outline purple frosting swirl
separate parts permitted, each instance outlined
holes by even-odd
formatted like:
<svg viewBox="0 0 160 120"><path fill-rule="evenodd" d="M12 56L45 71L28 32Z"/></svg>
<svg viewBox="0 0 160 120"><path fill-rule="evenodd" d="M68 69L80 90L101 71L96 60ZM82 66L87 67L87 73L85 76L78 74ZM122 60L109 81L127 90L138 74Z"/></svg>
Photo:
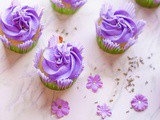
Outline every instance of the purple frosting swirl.
<svg viewBox="0 0 160 120"><path fill-rule="evenodd" d="M82 61L82 50L68 43L57 43L52 41L55 41L55 38L52 38L50 41L48 48L45 49L43 53L43 56L42 67L44 71L48 76L51 80L51 81L55 81L65 79L71 79L73 80L77 78L81 72L83 68Z"/></svg>
<svg viewBox="0 0 160 120"><path fill-rule="evenodd" d="M40 23L41 15L38 14L35 8L29 7L30 6L25 6L21 7L20 5L15 5L13 4L3 12L1 16L1 27L3 32L6 36L8 38L19 41L24 42L28 40L31 40L37 32L40 27Z"/></svg>
<svg viewBox="0 0 160 120"><path fill-rule="evenodd" d="M136 40L141 32L143 27L144 27L145 23L144 21L140 20L139 21L135 20L135 12L134 5L131 3L129 3L127 7L119 9L120 10L113 10L111 6L109 6L103 5L103 6L100 13L100 18L98 22L96 23L97 31L98 36L100 36L104 39L106 40L110 40L112 42L119 44L127 44L127 48L128 47L133 44L133 41L137 41ZM128 45L129 44L131 45Z"/></svg>

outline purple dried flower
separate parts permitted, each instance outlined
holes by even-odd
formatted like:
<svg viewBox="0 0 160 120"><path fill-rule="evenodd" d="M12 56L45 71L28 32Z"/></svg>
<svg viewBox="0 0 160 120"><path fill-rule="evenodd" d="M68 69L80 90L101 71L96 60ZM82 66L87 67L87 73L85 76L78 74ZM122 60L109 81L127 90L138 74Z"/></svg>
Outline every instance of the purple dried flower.
<svg viewBox="0 0 160 120"><path fill-rule="evenodd" d="M92 89L92 90L94 93L97 92L98 88L101 88L103 84L100 80L101 80L99 75L95 75L93 78L93 76L89 76L88 78L88 82L86 86L87 89Z"/></svg>
<svg viewBox="0 0 160 120"><path fill-rule="evenodd" d="M134 99L133 97L133 101L132 99L131 104L134 109L134 110L139 111L143 111L147 109L148 105L148 99L144 96L140 94L138 95L136 95Z"/></svg>
<svg viewBox="0 0 160 120"><path fill-rule="evenodd" d="M102 119L104 119L108 116L109 118L112 114L112 113L108 106L105 104L101 105L98 105L97 108L97 115L101 116Z"/></svg>
<svg viewBox="0 0 160 120"><path fill-rule="evenodd" d="M70 107L69 106L68 102L61 99L57 99L56 101L53 101L52 106L52 113L54 114L59 118L61 118L69 114Z"/></svg>

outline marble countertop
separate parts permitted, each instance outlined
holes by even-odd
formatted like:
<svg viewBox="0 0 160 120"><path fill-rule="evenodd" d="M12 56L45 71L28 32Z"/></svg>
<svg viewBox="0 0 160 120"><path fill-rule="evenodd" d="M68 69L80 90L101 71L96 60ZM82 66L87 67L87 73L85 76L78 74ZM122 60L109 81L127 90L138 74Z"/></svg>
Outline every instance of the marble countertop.
<svg viewBox="0 0 160 120"><path fill-rule="evenodd" d="M147 24L144 31L140 36L138 42L122 55L110 55L100 50L96 42L95 26L95 22L98 17L101 6L104 2L110 3L116 6L121 5L130 0L88 0L88 3L81 8L76 14L69 16L61 15L53 11L49 0L20 0L22 4L26 4L33 5L37 4L41 7L44 7L44 14L42 20L42 22L45 26L43 33L37 46L30 52L23 55L12 52L8 50L0 43L0 93L0 120L54 120L57 118L51 114L51 102L57 98L61 98L68 101L71 109L69 115L60 120L101 120L96 114L96 103L101 104L106 103L111 107L113 115L106 120L160 120L160 42L160 8L156 9L145 9L135 4L136 10L137 18L146 20ZM70 89L60 92L53 91L43 86L33 66L33 59L37 49L43 47L47 44L48 39L56 30L60 35L64 36L67 41L75 42L84 46L84 62L85 68L75 84ZM149 106L147 110L143 112L136 112L132 109L130 109L130 102L136 94L143 94L149 99ZM99 90L96 94L86 89L87 77L91 74L100 74L103 84L103 88ZM4 9L9 6L11 0L0 0L0 12ZM127 71L130 66L132 61L127 59L137 56L133 61L135 63L135 69ZM135 79L130 83L135 86L129 86L128 77ZM117 78L121 79L117 82L115 79Z"/></svg>

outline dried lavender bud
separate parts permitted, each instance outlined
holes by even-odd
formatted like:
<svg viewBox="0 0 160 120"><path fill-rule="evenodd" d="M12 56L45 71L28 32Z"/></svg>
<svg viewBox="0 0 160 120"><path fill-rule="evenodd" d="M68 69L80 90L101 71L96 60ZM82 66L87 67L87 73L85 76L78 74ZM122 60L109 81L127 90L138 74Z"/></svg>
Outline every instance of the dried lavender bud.
<svg viewBox="0 0 160 120"><path fill-rule="evenodd" d="M123 73L124 76L127 76L127 73Z"/></svg>
<svg viewBox="0 0 160 120"><path fill-rule="evenodd" d="M66 37L68 34L70 33L66 33Z"/></svg>
<svg viewBox="0 0 160 120"><path fill-rule="evenodd" d="M61 33L63 34L65 31L65 29L63 29Z"/></svg>
<svg viewBox="0 0 160 120"><path fill-rule="evenodd" d="M115 81L120 81L120 79L118 78L116 78Z"/></svg>
<svg viewBox="0 0 160 120"><path fill-rule="evenodd" d="M126 113L129 113L129 111L126 111Z"/></svg>
<svg viewBox="0 0 160 120"><path fill-rule="evenodd" d="M98 101L96 101L95 104L98 104Z"/></svg>
<svg viewBox="0 0 160 120"><path fill-rule="evenodd" d="M148 81L146 81L145 84L146 86L148 83Z"/></svg>

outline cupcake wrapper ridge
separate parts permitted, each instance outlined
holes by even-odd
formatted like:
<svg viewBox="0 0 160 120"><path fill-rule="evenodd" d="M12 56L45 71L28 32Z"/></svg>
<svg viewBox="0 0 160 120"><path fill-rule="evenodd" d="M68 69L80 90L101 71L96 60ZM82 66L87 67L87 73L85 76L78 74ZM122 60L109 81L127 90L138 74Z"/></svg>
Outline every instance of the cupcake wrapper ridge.
<svg viewBox="0 0 160 120"><path fill-rule="evenodd" d="M125 52L125 50L121 49L118 44L114 43L111 43L111 41L109 42L107 42L103 40L102 39L101 37L97 37L97 42L100 48L104 51L111 54L120 54Z"/></svg>
<svg viewBox="0 0 160 120"><path fill-rule="evenodd" d="M17 46L13 45L12 44L8 39L7 39L5 35L1 36L3 35L0 35L0 40L3 42L4 46L12 51L16 52L17 53L24 54L28 52L33 49L36 45L38 41L38 40L42 34L43 27L41 24L40 30L36 39L37 40L30 40L26 41L21 44L15 45Z"/></svg>
<svg viewBox="0 0 160 120"><path fill-rule="evenodd" d="M0 36L0 40L4 43L4 46L12 51L16 52L17 53L23 54L28 52L34 48L36 46L37 42L38 41L34 41L30 40L16 46L12 45L10 41L8 41L8 39L4 36Z"/></svg>
<svg viewBox="0 0 160 120"><path fill-rule="evenodd" d="M69 79L63 80L59 80L58 82L58 80L54 82L46 82L46 80L44 80L41 76L40 78L42 83L48 88L54 90L60 91L65 90L71 87L76 80L72 81L74 80Z"/></svg>
<svg viewBox="0 0 160 120"><path fill-rule="evenodd" d="M66 8L60 7L55 4L52 5L52 6L54 10L60 13L68 15L74 14L77 10L76 8L75 10Z"/></svg>
<svg viewBox="0 0 160 120"><path fill-rule="evenodd" d="M50 77L48 77L43 73L42 73L40 69L37 69L37 72L40 77L41 81L44 85L50 89L60 91L60 90L64 90L70 88L76 80L75 78L75 80L69 79L65 79L52 81L48 78Z"/></svg>
<svg viewBox="0 0 160 120"><path fill-rule="evenodd" d="M69 15L74 14L79 8L80 10L80 6L81 7L88 1L86 0L79 0L78 2L78 0L75 2L71 3L67 3L70 7L71 8L67 8L62 1L58 0L59 1L55 0L51 0L52 5L54 10L55 10L60 13Z"/></svg>

